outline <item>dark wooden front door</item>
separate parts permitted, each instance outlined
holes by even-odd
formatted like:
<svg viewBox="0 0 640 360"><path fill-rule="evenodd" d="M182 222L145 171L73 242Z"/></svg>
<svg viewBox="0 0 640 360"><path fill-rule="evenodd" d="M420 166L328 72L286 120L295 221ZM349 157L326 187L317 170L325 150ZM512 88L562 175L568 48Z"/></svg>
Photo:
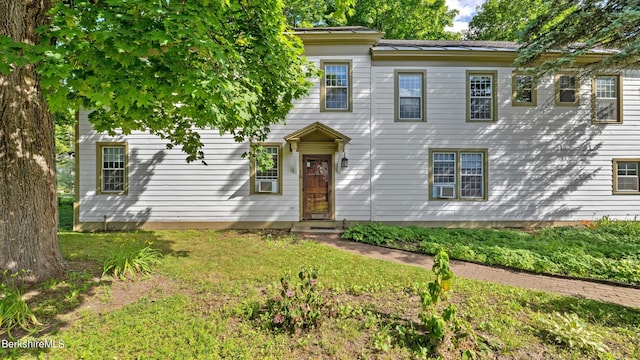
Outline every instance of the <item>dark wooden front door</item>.
<svg viewBox="0 0 640 360"><path fill-rule="evenodd" d="M332 178L332 161L331 155L303 155L303 220L321 220L332 219L332 191L333 187Z"/></svg>

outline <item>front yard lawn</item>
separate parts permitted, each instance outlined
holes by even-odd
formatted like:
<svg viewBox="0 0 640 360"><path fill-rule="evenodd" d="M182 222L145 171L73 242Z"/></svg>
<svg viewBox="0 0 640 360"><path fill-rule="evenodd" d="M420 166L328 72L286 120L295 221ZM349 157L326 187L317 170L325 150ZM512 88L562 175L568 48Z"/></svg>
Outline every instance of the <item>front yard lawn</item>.
<svg viewBox="0 0 640 360"><path fill-rule="evenodd" d="M435 254L441 249L445 249L451 258L508 267L541 273L567 275L585 278L600 279L629 284L640 285L640 222L632 221L614 221L605 219L593 222L587 222L584 227L566 227L544 228L531 233L516 230L500 229L456 229L409 227L396 227L378 223L362 223L349 228L343 233L343 238L377 245L381 245L421 252L427 254Z"/></svg>
<svg viewBox="0 0 640 360"><path fill-rule="evenodd" d="M420 319L421 307L419 293L435 277L430 271L354 255L310 241L300 240L288 234L262 234L247 232L183 231L83 234L60 233L61 249L69 265L68 277L45 283L30 291L29 302L42 325L39 332L21 340L47 340L65 347L0 349L0 357L65 359L100 358L296 359L419 358L435 355L425 352L420 338L425 333ZM459 359L464 349L472 349L479 358L530 359L638 358L640 351L640 311L614 305L462 279L454 278L452 288L441 302L440 308L455 303L461 331L475 334L475 344L465 337L458 340L450 338L439 353L446 359ZM295 275L303 267L318 269L317 285L323 306L320 325L291 332L274 329L274 319L265 313L269 300L277 298L282 276L289 270ZM102 263L116 246L131 239L151 244L165 256L153 275L125 281L109 277L100 278ZM583 339L603 346L600 350L580 345Z"/></svg>

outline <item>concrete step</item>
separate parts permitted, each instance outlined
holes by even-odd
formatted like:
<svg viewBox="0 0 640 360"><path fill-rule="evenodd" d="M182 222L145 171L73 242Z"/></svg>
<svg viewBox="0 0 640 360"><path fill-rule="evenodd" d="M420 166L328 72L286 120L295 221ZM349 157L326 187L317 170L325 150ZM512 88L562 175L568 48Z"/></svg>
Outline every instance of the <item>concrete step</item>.
<svg viewBox="0 0 640 360"><path fill-rule="evenodd" d="M303 221L301 222L295 223L291 229L291 232L296 233L307 233L330 234L341 234L344 230L341 222L331 221Z"/></svg>

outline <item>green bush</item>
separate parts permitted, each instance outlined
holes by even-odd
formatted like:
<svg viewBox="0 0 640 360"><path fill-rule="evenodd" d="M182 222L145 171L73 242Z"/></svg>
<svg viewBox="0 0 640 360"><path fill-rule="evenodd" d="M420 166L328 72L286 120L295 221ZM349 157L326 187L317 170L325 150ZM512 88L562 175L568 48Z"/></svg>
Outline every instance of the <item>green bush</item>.
<svg viewBox="0 0 640 360"><path fill-rule="evenodd" d="M9 337L13 339L12 330L19 328L28 332L33 332L36 328L40 324L29 306L23 298L21 290L15 287L0 282L0 335L7 333ZM4 276L8 273L5 271Z"/></svg>
<svg viewBox="0 0 640 360"><path fill-rule="evenodd" d="M293 280L290 272L286 274L281 278L280 283L281 287L278 295L273 298L268 300L266 317L270 323L271 327L285 330L293 332L301 329L317 327L320 323L322 316L323 301L317 289L318 275L318 270L302 268L298 275L297 280Z"/></svg>
<svg viewBox="0 0 640 360"><path fill-rule="evenodd" d="M610 350L602 341L602 336L594 332L587 329L585 324L575 313L567 314L561 314L555 311L551 317L539 317L537 320L539 330L544 334L547 339L554 343L566 346L572 349L578 349L586 353L602 353Z"/></svg>
<svg viewBox="0 0 640 360"><path fill-rule="evenodd" d="M377 223L366 223L354 225L345 231L343 238L371 244L405 248L400 242L412 242L420 252L433 255L444 249L455 259L505 266L535 272L567 275L580 277L609 280L634 284L640 284L640 228L639 222L615 221L604 218L594 224L587 222L585 228L567 227L545 228L532 234L511 230L481 229L450 229L440 228L398 227Z"/></svg>
<svg viewBox="0 0 640 360"><path fill-rule="evenodd" d="M160 251L135 241L125 242L114 251L105 261L103 267L103 276L108 274L121 279L127 279L127 273L129 277L135 278L136 274L141 274L145 275L151 273L154 267L161 262L162 256Z"/></svg>

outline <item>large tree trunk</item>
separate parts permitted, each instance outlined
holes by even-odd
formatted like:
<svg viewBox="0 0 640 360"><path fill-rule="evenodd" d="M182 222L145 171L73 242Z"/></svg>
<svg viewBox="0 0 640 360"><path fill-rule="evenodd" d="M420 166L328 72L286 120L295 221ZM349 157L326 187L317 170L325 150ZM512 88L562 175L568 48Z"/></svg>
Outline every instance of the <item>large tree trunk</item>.
<svg viewBox="0 0 640 360"><path fill-rule="evenodd" d="M53 118L43 98L34 64L21 67L15 67L9 75L0 75L0 270L7 270L11 273L26 271L22 279L31 282L38 282L58 274L62 268L62 260L57 241L57 203L55 177ZM8 36L15 41L30 44L37 44L36 28L46 22L46 13L51 7L51 0L0 0L0 35Z"/></svg>

